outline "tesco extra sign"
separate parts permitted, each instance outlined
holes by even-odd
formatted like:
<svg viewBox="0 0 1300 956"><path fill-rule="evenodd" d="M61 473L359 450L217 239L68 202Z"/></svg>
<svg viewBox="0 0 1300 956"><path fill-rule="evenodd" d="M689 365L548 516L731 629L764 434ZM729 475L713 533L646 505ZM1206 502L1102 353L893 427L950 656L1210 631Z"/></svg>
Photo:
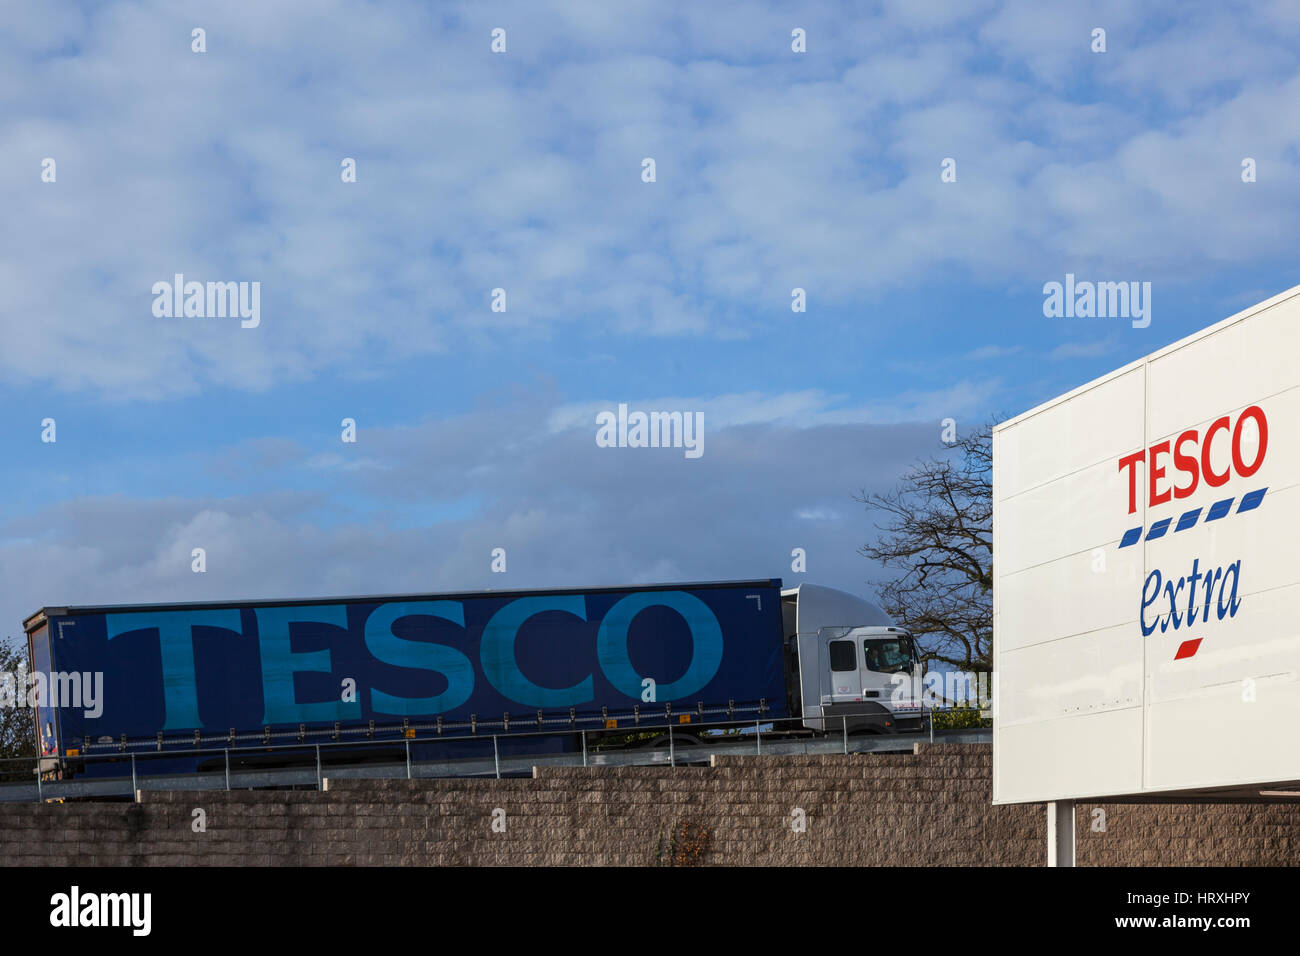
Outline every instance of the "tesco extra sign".
<svg viewBox="0 0 1300 956"><path fill-rule="evenodd" d="M1220 417L1207 428L1202 439L1197 428L1184 431L1176 439L1166 440L1119 459L1119 471L1128 471L1128 514L1134 514L1137 506L1138 464L1146 463L1147 507L1153 508L1175 499L1187 498L1195 493L1202 479L1211 487L1225 486L1234 475L1244 478L1252 477L1259 469L1267 453L1268 425L1264 411L1258 406L1250 406L1239 415L1234 423L1229 416ZM1211 454L1217 438L1220 445L1230 442L1231 467L1216 473L1211 466ZM1243 428L1249 422L1254 422L1258 437L1252 460L1247 464L1243 447ZM1171 468L1189 479L1186 485L1177 485L1175 476L1165 474Z"/></svg>
<svg viewBox="0 0 1300 956"><path fill-rule="evenodd" d="M1195 428L1118 459L1118 469L1127 479L1127 514L1136 514L1140 492L1153 523L1128 529L1121 538L1120 549L1249 512L1259 508L1268 488L1231 484L1236 480L1250 479L1259 471L1268 454L1269 428L1266 414L1259 405L1251 405L1234 418L1226 415L1213 421L1203 432ZM1145 578L1141 594L1140 622L1144 638L1169 631L1187 633L1174 652L1174 660L1194 657L1203 639L1192 632L1235 616L1240 608L1241 559L1223 566L1209 567L1196 558L1189 569L1170 571L1154 568ZM1209 505L1166 515L1161 514L1169 504L1195 495L1202 485L1224 489L1222 498Z"/></svg>

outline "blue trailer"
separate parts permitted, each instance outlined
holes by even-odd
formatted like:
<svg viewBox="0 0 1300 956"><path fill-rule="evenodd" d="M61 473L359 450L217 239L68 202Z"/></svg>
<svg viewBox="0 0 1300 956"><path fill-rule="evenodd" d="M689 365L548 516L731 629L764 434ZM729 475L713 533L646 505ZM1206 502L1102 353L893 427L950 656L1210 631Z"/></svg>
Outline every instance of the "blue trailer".
<svg viewBox="0 0 1300 956"><path fill-rule="evenodd" d="M228 751L261 751L263 766L289 759L294 746L325 747L335 759L392 759L388 741L419 760L488 753L558 752L583 746L582 732L621 732L653 727L796 720L811 733L919 729L923 715L918 701L895 692L901 677L918 673L912 640L874 605L846 593L810 584L783 591L780 579L747 581L576 589L524 590L283 601L45 608L25 620L33 678L46 689L37 702L37 739L44 774L57 777L121 774L124 760L138 773L175 773L212 768Z"/></svg>
<svg viewBox="0 0 1300 956"><path fill-rule="evenodd" d="M570 732L654 724L785 717L788 712L779 580L636 587L507 591L339 599L43 609L25 621L33 672L50 689L36 715L40 755L66 770L73 759L95 755L346 741L394 740L554 731L562 748ZM139 766L175 772L177 762L152 760ZM83 761L76 768L87 772L96 763Z"/></svg>

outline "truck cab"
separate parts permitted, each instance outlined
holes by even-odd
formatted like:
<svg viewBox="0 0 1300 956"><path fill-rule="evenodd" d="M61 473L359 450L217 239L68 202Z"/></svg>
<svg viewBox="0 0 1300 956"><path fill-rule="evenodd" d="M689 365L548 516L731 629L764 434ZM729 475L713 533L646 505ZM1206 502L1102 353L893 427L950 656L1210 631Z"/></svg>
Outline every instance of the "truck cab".
<svg viewBox="0 0 1300 956"><path fill-rule="evenodd" d="M820 733L894 733L921 732L930 716L920 692L921 667L914 642L905 629L894 625L879 607L852 594L818 585L804 584L782 591L791 713L801 715L805 728Z"/></svg>

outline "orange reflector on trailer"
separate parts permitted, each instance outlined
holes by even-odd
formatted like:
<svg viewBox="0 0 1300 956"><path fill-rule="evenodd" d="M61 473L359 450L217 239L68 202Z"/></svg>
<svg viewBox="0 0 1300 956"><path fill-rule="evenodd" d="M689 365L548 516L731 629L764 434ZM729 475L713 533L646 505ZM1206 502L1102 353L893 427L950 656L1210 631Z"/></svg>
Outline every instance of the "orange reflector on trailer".
<svg viewBox="0 0 1300 956"><path fill-rule="evenodd" d="M79 756L79 748L69 748L66 752L67 757L74 757Z"/></svg>
<svg viewBox="0 0 1300 956"><path fill-rule="evenodd" d="M605 729L613 729L617 728L618 723L616 719L605 719Z"/></svg>
<svg viewBox="0 0 1300 956"><path fill-rule="evenodd" d="M691 715L687 714L679 715L679 723L689 723L691 720Z"/></svg>

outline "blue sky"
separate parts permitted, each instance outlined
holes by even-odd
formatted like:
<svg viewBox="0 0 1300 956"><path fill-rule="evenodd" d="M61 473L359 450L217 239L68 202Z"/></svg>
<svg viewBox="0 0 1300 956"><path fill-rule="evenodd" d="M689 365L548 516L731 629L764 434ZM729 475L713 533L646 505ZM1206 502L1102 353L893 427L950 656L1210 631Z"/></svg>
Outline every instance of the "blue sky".
<svg viewBox="0 0 1300 956"><path fill-rule="evenodd" d="M855 552L874 532L854 493L889 488L913 459L939 452L939 421L1006 418L1294 285L1300 200L1300 7L1286 3L814 3L369 3L329 0L242 5L133 2L15 9L0 42L0 329L0 426L8 453L0 462L0 634L43 605L781 576L869 592L884 574ZM644 410L703 411L707 451L695 461L672 449L597 448L594 413L622 402ZM179 272L194 280L260 282L262 322L153 316L151 286ZM1151 323L1043 317L1043 283L1079 279L1151 282ZM808 551L807 578L790 573L793 547ZM207 549L207 572L191 573L191 548ZM507 573L488 570L494 547L507 549ZM357 420L358 442L341 442L341 419ZM42 419L57 420L57 443L40 442ZM807 312L790 311L792 288L806 289ZM357 182L340 181L343 158L357 160ZM806 30L807 53L791 52L792 29ZM488 308L496 287L507 290L507 312ZM1255 159L1258 181L1242 183L1243 158ZM941 162L956 160L956 182L940 182ZM191 51L193 28L206 30L206 53ZM641 181L643 158L656 159L656 182ZM496 27L506 29L506 53L489 49ZM1090 50L1096 27L1106 30L1106 53ZM45 157L56 160L56 182L40 179Z"/></svg>

